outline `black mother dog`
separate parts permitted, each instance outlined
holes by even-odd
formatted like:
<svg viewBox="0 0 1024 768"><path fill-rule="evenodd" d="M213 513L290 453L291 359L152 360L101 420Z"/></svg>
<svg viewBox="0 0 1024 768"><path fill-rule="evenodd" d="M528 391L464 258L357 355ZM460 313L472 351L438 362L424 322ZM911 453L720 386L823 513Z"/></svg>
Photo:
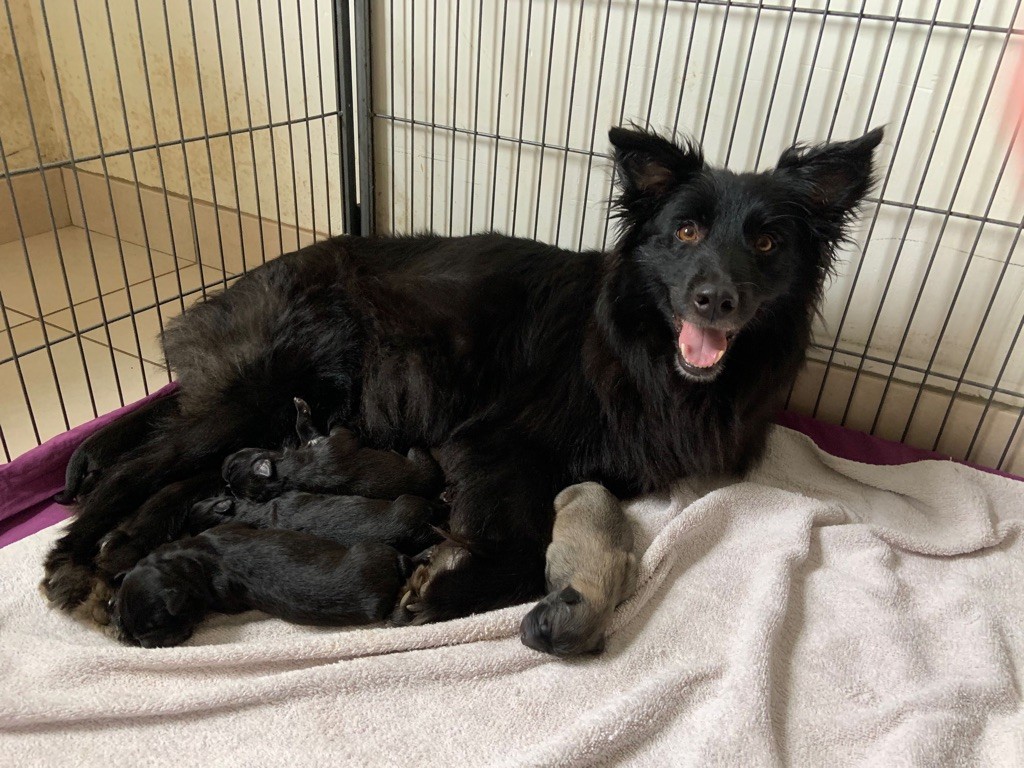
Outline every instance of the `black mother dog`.
<svg viewBox="0 0 1024 768"><path fill-rule="evenodd" d="M771 420L803 362L822 288L852 215L871 184L873 151L883 136L879 129L853 141L788 149L772 171L743 175L707 166L699 149L638 130L613 129L622 234L611 252L575 252L494 233L468 237L334 238L286 255L244 276L225 292L191 308L169 326L164 338L165 357L181 383L178 409L162 430L103 472L71 526L47 557L44 586L51 600L67 610L87 598L97 581L112 578L96 563L98 541L162 487L220 463L227 454L246 446L277 448L294 430L294 395L302 396L328 424L347 426L372 447L404 451L416 445L432 448L451 490L450 536L409 580L416 590L401 621L422 622L455 617L532 598L544 590L544 551L551 535L553 497L563 487L582 480L598 480L620 497L664 488L682 475L745 472L763 453Z"/></svg>

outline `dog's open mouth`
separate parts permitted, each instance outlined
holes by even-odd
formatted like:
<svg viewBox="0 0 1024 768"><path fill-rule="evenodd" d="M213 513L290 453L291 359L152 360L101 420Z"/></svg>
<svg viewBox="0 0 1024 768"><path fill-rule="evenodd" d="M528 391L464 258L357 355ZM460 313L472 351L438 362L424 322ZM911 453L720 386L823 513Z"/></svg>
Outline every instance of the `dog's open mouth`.
<svg viewBox="0 0 1024 768"><path fill-rule="evenodd" d="M681 366L685 372L699 378L708 378L716 374L735 332L711 327L703 327L682 319L678 326L678 349Z"/></svg>

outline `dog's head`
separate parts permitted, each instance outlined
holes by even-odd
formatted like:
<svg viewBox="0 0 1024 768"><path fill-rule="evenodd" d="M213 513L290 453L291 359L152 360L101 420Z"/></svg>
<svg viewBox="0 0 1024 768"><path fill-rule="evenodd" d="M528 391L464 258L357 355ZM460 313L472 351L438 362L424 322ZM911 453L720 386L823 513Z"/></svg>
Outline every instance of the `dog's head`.
<svg viewBox="0 0 1024 768"><path fill-rule="evenodd" d="M590 653L599 653L604 650L605 614L573 587L569 586L545 596L524 618L520 629L522 642L532 649L562 657Z"/></svg>
<svg viewBox="0 0 1024 768"><path fill-rule="evenodd" d="M123 640L147 648L176 646L190 638L206 610L206 604L203 594L201 568L185 554L177 553L172 557L153 553L125 575L115 596L112 621Z"/></svg>
<svg viewBox="0 0 1024 768"><path fill-rule="evenodd" d="M812 310L820 294L822 283L833 264L835 247L845 236L846 228L872 181L872 155L883 136L879 128L856 140L786 150L774 169L761 173L736 173L707 166L697 145L672 142L652 132L617 127L609 132L615 153L620 192L616 203L624 231L619 250L645 294L655 302L676 345L676 367L687 378L706 382L716 377L727 362L730 342L759 316L771 313L773 302L795 297Z"/></svg>
<svg viewBox="0 0 1024 768"><path fill-rule="evenodd" d="M257 501L265 501L278 495L286 489L284 481L278 476L277 463L281 456L280 452L256 448L247 448L230 455L222 463L222 476L233 494L239 497Z"/></svg>

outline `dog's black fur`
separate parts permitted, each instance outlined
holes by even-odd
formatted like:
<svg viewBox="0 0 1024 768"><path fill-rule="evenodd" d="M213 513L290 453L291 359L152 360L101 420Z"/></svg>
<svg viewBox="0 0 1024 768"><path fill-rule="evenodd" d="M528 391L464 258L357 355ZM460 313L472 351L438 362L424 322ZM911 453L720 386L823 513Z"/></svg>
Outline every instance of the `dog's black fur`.
<svg viewBox="0 0 1024 768"><path fill-rule="evenodd" d="M213 527L233 520L261 528L278 528L308 533L345 546L367 541L375 541L388 544L404 554L415 555L440 541L441 537L434 525L443 522L445 510L443 505L417 496L403 495L392 501L355 496L343 496L290 491L265 502L257 502L225 495L209 498L195 504L190 511L190 525L193 530Z"/></svg>
<svg viewBox="0 0 1024 768"><path fill-rule="evenodd" d="M152 435L175 408L175 392L151 402L125 415L91 435L80 444L73 453L66 468L64 489L53 498L56 502L65 505L74 504L76 500L84 499L96 484L103 470L116 464L130 448L141 443Z"/></svg>
<svg viewBox="0 0 1024 768"><path fill-rule="evenodd" d="M451 488L450 534L469 545L458 557L438 557L420 567L416 612L398 619L420 622L454 617L535 597L544 589L544 552L551 535L553 497L560 488L585 479L599 480L620 497L662 488L685 474L742 473L761 457L771 419L804 359L824 279L833 266L834 250L872 179L872 152L882 138L880 129L854 141L787 150L771 172L741 175L707 166L698 149L637 130L615 129L610 134L619 171L621 234L613 251L579 253L493 233L469 237L335 238L284 256L246 275L227 291L189 309L169 327L164 339L166 358L182 384L175 422L105 473L47 559L45 587L52 601L67 608L86 598L96 577L97 541L164 485L212 467L243 446L276 449L293 430L293 395L301 395L326 422L351 428L371 447L404 451L415 445L431 447ZM729 343L725 356L710 366L688 365L682 339L687 334Z"/></svg>
<svg viewBox="0 0 1024 768"><path fill-rule="evenodd" d="M373 541L347 547L307 534L283 530L260 530L241 523L230 523L209 529L198 536L169 543L151 553L126 574L116 594L112 620L122 639L148 648L172 646L186 641L207 612L235 613L255 609L292 622L319 625L357 625L383 620L392 609L399 588L409 572L407 559L391 547Z"/></svg>
<svg viewBox="0 0 1024 768"><path fill-rule="evenodd" d="M354 433L343 427L335 427L329 436L315 439L298 447L273 450L247 448L226 457L222 469L223 479L236 496L257 501L266 501L288 490L357 495L375 498L392 499L404 494L432 497L437 496L442 489L443 477L437 464L426 450L412 447L405 456L392 451L362 447Z"/></svg>

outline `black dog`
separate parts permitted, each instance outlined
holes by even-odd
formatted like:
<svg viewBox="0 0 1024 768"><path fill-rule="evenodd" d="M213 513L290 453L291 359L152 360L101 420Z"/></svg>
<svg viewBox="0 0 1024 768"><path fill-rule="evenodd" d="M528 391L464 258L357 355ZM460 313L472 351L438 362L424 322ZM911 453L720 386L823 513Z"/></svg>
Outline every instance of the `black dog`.
<svg viewBox="0 0 1024 768"><path fill-rule="evenodd" d="M219 465L225 456L245 446L276 448L294 431L293 395L300 394L327 423L351 428L375 448L431 447L451 488L450 534L469 545L453 554L445 541L415 575L404 620L422 623L531 599L544 589L544 553L551 536L553 498L559 489L582 480L598 480L619 497L665 488L685 474L742 473L761 457L773 416L802 365L822 287L852 215L871 184L873 151L883 137L879 129L855 140L786 151L773 171L741 175L706 165L699 149L638 130L614 129L610 135L618 168L621 233L612 251L579 253L495 234L468 237L342 238L326 240L268 263L174 320L164 337L165 356L181 383L179 416L146 448L105 473L47 559L45 587L52 601L67 609L85 598L97 578L96 551L100 538L165 484Z"/></svg>
<svg viewBox="0 0 1024 768"><path fill-rule="evenodd" d="M175 393L159 398L125 415L86 438L74 451L66 468L64 490L53 498L58 504L69 505L86 496L96 484L103 470L114 465L132 448L141 444L156 431L163 420L174 410L176 402Z"/></svg>
<svg viewBox="0 0 1024 768"><path fill-rule="evenodd" d="M444 506L413 495L404 495L393 501L353 496L326 495L290 491L265 503L225 496L209 498L194 505L189 515L192 530L209 528L232 520L263 528L278 528L308 533L348 547L361 542L375 541L387 544L407 555L416 555L442 539L433 524L443 522Z"/></svg>
<svg viewBox="0 0 1024 768"><path fill-rule="evenodd" d="M186 641L207 612L235 613L256 609L292 622L319 625L356 625L380 621L389 614L408 571L407 560L394 549L381 543L366 542L347 547L295 531L255 529L238 522L212 528L196 537L170 543L153 552L126 574L117 592L112 620L124 640L149 648L172 646Z"/></svg>

